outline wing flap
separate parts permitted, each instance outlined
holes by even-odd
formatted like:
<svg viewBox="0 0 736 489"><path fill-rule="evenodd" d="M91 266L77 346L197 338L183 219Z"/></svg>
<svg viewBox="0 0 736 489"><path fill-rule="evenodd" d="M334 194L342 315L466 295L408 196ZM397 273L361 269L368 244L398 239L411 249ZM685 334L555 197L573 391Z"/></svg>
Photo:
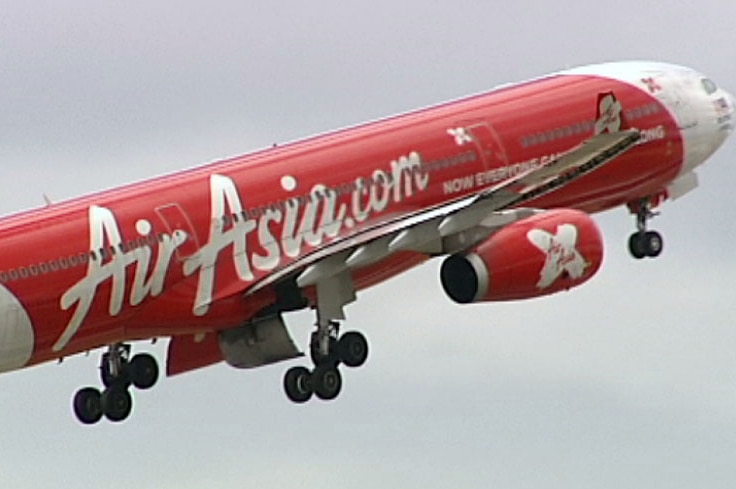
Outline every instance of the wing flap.
<svg viewBox="0 0 736 489"><path fill-rule="evenodd" d="M495 211L517 206L558 189L578 178L595 170L633 147L640 138L640 132L634 128L619 132L598 134L543 166L536 169L532 169L481 193L471 205L450 214L440 225L440 232L444 236L456 233L474 226L486 216Z"/></svg>
<svg viewBox="0 0 736 489"><path fill-rule="evenodd" d="M640 132L636 129L630 129L619 132L598 134L587 140L577 147L537 170L523 176L518 184L525 185L518 193L518 197L504 206L516 205L543 195L560 188L570 182L597 169L635 146L641 137ZM518 182L511 182L509 186L516 186Z"/></svg>

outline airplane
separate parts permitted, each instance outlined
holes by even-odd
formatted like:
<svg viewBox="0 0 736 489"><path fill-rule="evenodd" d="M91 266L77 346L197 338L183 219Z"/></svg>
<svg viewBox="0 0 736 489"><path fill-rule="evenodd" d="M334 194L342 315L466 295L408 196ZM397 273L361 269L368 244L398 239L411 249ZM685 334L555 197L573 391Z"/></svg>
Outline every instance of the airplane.
<svg viewBox="0 0 736 489"><path fill-rule="evenodd" d="M442 259L439 279L447 296L459 304L528 299L567 290L587 282L599 269L603 255L601 232L589 214L627 205L636 222L627 246L635 259L656 258L663 251L663 237L648 226L659 204L682 196L699 186L695 170L722 145L734 128L735 99L708 77L692 69L659 62L631 61L603 63L571 69L434 106L106 191L0 218L0 372L7 372L101 348L100 373L102 388L84 387L72 397L72 410L82 424L127 420L133 407L131 388L148 389L158 381L159 365L150 353L132 355L131 342L169 338L165 374L176 375L223 361L236 368L252 368L305 356L286 329L284 312L313 308L316 326L306 345L312 366L293 366L284 373L283 389L294 403L335 399L342 389L342 367L355 368L367 362L369 346L361 331L340 332L346 308L361 292L436 257Z"/></svg>

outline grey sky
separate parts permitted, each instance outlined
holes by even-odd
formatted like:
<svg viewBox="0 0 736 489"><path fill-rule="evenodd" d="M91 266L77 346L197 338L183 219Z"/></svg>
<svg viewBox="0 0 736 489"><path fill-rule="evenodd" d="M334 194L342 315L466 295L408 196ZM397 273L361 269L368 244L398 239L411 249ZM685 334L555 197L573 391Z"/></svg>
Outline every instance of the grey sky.
<svg viewBox="0 0 736 489"><path fill-rule="evenodd" d="M732 487L736 474L736 274L733 187L736 181L736 144L731 140L700 172L702 188L678 202L666 203L653 225L665 235L665 251L660 259L634 263L624 246L634 222L622 208L599 216L607 247L604 267L591 282L571 292L534 301L461 307L451 303L440 290L436 261L363 294L348 310L347 328L365 331L373 350L365 368L344 372L344 391L336 402L292 406L282 394L281 377L288 364L243 372L220 365L161 382L150 392L135 393L135 412L126 423L80 427L70 411L71 394L80 386L97 384L98 353L0 376L0 486L23 489L104 486L110 488L370 487L647 488ZM441 101L574 65L617 59L653 59L693 66L736 93L736 51L733 33L736 4L713 0L672 2L594 1L518 2L272 2L246 6L240 2L212 2L206 7L190 2L0 1L0 176L4 182L0 213L7 214L43 204L42 193L59 200ZM304 346L313 319L308 312L288 317L296 342ZM164 341L155 346L135 345L164 359Z"/></svg>

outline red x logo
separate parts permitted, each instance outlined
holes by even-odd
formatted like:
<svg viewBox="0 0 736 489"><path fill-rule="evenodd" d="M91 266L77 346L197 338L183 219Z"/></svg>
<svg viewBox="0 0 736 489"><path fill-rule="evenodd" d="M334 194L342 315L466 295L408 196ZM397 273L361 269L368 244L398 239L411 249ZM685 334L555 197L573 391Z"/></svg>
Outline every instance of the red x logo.
<svg viewBox="0 0 736 489"><path fill-rule="evenodd" d="M642 78L641 80L647 87L650 92L650 93L654 93L662 89L662 87L657 83L653 77L648 77L650 78Z"/></svg>

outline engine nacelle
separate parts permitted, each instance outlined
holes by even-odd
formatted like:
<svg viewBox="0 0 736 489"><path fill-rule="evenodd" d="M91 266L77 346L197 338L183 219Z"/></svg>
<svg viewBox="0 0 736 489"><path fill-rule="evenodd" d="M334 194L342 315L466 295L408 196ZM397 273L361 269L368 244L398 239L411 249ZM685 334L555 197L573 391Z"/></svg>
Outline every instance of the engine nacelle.
<svg viewBox="0 0 736 489"><path fill-rule="evenodd" d="M459 303L514 300L546 295L577 286L585 282L597 272L603 259L603 242L598 226L586 213L570 209L559 209L544 212L508 225L465 254L457 254L447 258L441 266L441 281L444 289L450 298Z"/></svg>

